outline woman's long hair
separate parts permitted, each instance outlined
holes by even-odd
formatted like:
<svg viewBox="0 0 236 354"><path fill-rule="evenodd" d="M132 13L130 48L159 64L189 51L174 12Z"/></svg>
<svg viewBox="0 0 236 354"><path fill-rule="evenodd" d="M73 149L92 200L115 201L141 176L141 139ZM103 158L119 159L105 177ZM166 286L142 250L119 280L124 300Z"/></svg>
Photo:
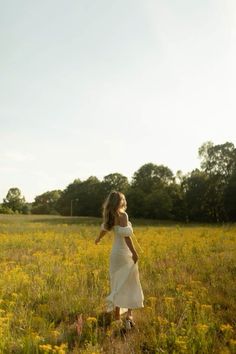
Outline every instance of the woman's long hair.
<svg viewBox="0 0 236 354"><path fill-rule="evenodd" d="M104 227L108 230L111 230L115 223L115 216L119 216L119 208L123 208L125 211L127 207L127 205L124 194L118 191L111 191L108 196L104 202L102 206L102 211Z"/></svg>

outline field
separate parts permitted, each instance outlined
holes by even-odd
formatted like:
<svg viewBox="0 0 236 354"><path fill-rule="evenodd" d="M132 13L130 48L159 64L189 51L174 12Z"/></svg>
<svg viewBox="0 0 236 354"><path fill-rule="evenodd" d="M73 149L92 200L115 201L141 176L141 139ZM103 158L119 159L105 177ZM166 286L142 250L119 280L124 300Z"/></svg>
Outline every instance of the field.
<svg viewBox="0 0 236 354"><path fill-rule="evenodd" d="M104 313L104 298L109 294L109 253L111 248L113 233L108 233L97 246L93 243L99 232L101 219L80 217L69 218L44 216L2 216L0 223L0 353L98 353L136 354L143 353L236 353L236 225L180 225L131 219L136 237L143 253L134 238L134 243L139 255L139 263L140 278L145 298L144 308L135 310L133 314L137 327L126 333L118 330L112 318ZM82 323L78 323L78 317L82 313Z"/></svg>

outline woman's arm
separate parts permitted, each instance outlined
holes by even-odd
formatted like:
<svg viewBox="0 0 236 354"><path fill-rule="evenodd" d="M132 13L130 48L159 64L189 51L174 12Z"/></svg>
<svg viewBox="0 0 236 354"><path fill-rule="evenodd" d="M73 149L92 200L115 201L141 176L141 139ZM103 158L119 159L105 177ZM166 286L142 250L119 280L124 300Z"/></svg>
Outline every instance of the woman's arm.
<svg viewBox="0 0 236 354"><path fill-rule="evenodd" d="M126 243L130 250L132 254L132 257L134 261L134 263L136 263L138 259L138 256L133 244L132 240L129 236L125 237L127 236L124 237ZM125 213L123 213L120 219L121 225L125 227L128 226L128 215L125 211Z"/></svg>
<svg viewBox="0 0 236 354"><path fill-rule="evenodd" d="M99 236L96 238L95 243L95 244L99 243L101 239L108 231L102 230L101 229Z"/></svg>
<svg viewBox="0 0 236 354"><path fill-rule="evenodd" d="M132 257L134 261L134 263L136 263L138 259L138 256L133 244L132 239L129 237L124 237L126 243L130 250L132 254Z"/></svg>

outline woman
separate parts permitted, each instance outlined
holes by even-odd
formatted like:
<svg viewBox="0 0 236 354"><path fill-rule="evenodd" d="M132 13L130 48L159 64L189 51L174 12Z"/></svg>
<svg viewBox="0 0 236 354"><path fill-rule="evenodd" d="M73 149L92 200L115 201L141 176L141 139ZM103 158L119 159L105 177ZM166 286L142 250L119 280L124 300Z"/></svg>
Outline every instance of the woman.
<svg viewBox="0 0 236 354"><path fill-rule="evenodd" d="M128 219L128 215L125 211L127 208L127 203L123 193L116 191L111 191L102 206L103 222L101 226L100 234L95 241L96 245L108 231L113 230L114 232L114 240L110 256L110 279L111 291L110 295L106 297L107 307L108 312L115 310L115 320L121 320L120 315L126 312L126 328L130 328L135 325L132 315L132 309L137 308L144 307L143 303L144 297L139 277L138 263L138 256L132 241L132 235L133 231L131 222Z"/></svg>

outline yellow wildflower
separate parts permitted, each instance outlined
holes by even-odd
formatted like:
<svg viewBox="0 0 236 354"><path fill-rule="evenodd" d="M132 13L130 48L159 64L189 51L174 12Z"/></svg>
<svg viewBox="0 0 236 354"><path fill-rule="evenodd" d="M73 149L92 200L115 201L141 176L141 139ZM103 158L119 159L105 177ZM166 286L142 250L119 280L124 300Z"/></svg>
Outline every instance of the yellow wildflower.
<svg viewBox="0 0 236 354"><path fill-rule="evenodd" d="M224 332L233 333L233 327L229 324L222 324L220 327L221 331Z"/></svg>
<svg viewBox="0 0 236 354"><path fill-rule="evenodd" d="M211 312L212 310L212 305L206 304L202 304L201 307L201 309L207 312Z"/></svg>
<svg viewBox="0 0 236 354"><path fill-rule="evenodd" d="M37 342L41 340L43 337L41 337L37 332L33 332L31 333L35 341L37 341Z"/></svg>
<svg viewBox="0 0 236 354"><path fill-rule="evenodd" d="M153 296L149 297L147 298L149 299L147 299L150 304L151 307L154 307L156 303L157 299L157 297Z"/></svg>
<svg viewBox="0 0 236 354"><path fill-rule="evenodd" d="M173 304L174 302L174 298L172 297L165 297L164 300L166 304Z"/></svg>
<svg viewBox="0 0 236 354"><path fill-rule="evenodd" d="M197 280L190 280L190 284L197 285L201 285L201 281Z"/></svg>
<svg viewBox="0 0 236 354"><path fill-rule="evenodd" d="M66 352L67 347L68 349L68 345L65 343L63 343L59 346L55 345L53 351L54 349L56 353L61 354L65 354Z"/></svg>
<svg viewBox="0 0 236 354"><path fill-rule="evenodd" d="M120 318L120 320L115 320L111 322L111 328L115 330L118 330L122 328L123 326L123 322Z"/></svg>
<svg viewBox="0 0 236 354"><path fill-rule="evenodd" d="M109 338L112 334L112 331L111 330L107 330L106 334Z"/></svg>
<svg viewBox="0 0 236 354"><path fill-rule="evenodd" d="M51 330L51 335L55 338L59 337L60 333L58 330L53 330L52 332Z"/></svg>
<svg viewBox="0 0 236 354"><path fill-rule="evenodd" d="M201 333L206 333L208 330L209 326L208 325L199 323L199 324L196 325L197 330Z"/></svg>
<svg viewBox="0 0 236 354"><path fill-rule="evenodd" d="M168 324L169 322L166 318L159 316L157 316L157 319L160 325L164 326Z"/></svg>
<svg viewBox="0 0 236 354"><path fill-rule="evenodd" d="M181 292L185 287L185 285L183 284L179 284L176 286L176 290L179 292Z"/></svg>
<svg viewBox="0 0 236 354"><path fill-rule="evenodd" d="M191 291L185 291L185 295L190 298L194 297L193 296L193 292Z"/></svg>
<svg viewBox="0 0 236 354"><path fill-rule="evenodd" d="M186 341L187 337L185 336L180 336L176 338L175 344L177 345L178 349L180 349L182 351L187 351L187 345Z"/></svg>
<svg viewBox="0 0 236 354"><path fill-rule="evenodd" d="M97 319L94 317L89 317L86 319L86 323L87 323L89 327L93 327L96 326L97 322Z"/></svg>
<svg viewBox="0 0 236 354"><path fill-rule="evenodd" d="M46 352L50 352L52 349L52 345L50 344L42 344L44 345L39 345L39 348L44 351Z"/></svg>
<svg viewBox="0 0 236 354"><path fill-rule="evenodd" d="M153 308L150 306L146 306L145 308L146 312L151 313L153 312Z"/></svg>
<svg viewBox="0 0 236 354"><path fill-rule="evenodd" d="M236 350L236 340L232 339L231 339L229 343L230 343L230 347L234 350Z"/></svg>

